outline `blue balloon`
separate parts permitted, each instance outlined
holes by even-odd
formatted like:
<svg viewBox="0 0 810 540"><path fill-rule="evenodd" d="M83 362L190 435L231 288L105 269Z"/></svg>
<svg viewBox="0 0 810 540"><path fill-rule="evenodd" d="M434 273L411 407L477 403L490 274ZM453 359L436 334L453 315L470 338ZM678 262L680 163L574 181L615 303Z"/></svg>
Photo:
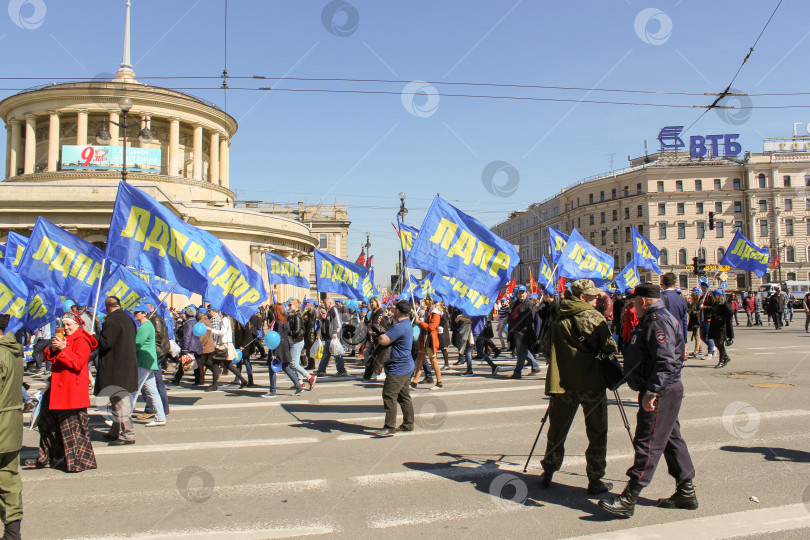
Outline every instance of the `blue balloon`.
<svg viewBox="0 0 810 540"><path fill-rule="evenodd" d="M197 322L193 327L193 333L196 337L200 337L206 334L207 330L206 325L201 322Z"/></svg>
<svg viewBox="0 0 810 540"><path fill-rule="evenodd" d="M96 315L97 321L102 324L105 318L104 313L97 313L97 317Z"/></svg>
<svg viewBox="0 0 810 540"><path fill-rule="evenodd" d="M243 353L242 349L237 349L236 352L236 356L239 362L240 361L243 359Z"/></svg>
<svg viewBox="0 0 810 540"><path fill-rule="evenodd" d="M66 312L70 311L71 307L75 305L75 301L69 299L64 301L63 306L64 311Z"/></svg>
<svg viewBox="0 0 810 540"><path fill-rule="evenodd" d="M271 368L274 372L278 373L282 371L282 362L278 359L276 358L271 361Z"/></svg>
<svg viewBox="0 0 810 540"><path fill-rule="evenodd" d="M273 331L269 331L265 337L264 340L267 347L272 350L276 349L279 345L281 340L280 336L277 332Z"/></svg>
<svg viewBox="0 0 810 540"><path fill-rule="evenodd" d="M416 326L414 326L413 329L413 339L416 340L418 339L421 331L420 327Z"/></svg>

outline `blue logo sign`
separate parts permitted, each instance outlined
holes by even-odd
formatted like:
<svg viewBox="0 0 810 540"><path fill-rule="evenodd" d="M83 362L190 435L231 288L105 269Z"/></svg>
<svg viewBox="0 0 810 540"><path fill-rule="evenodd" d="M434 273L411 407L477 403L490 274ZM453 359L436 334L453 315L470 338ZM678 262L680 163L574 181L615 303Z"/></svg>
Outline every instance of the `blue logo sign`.
<svg viewBox="0 0 810 540"><path fill-rule="evenodd" d="M737 140L740 134L713 134L702 136L698 135L690 136L689 143L690 157L695 158L706 157L709 152L711 156L721 156L720 147L724 147L722 154L727 157L738 156L742 150L741 145ZM660 130L658 137L662 151L676 151L686 146L680 135L683 130L683 126L665 126Z"/></svg>

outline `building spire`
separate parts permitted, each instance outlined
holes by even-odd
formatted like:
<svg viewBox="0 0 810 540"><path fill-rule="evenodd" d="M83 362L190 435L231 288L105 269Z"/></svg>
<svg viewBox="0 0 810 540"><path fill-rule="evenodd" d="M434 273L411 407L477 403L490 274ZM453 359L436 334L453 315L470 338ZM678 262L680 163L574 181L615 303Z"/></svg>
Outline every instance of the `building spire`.
<svg viewBox="0 0 810 540"><path fill-rule="evenodd" d="M130 57L130 10L131 4L130 0L127 0L126 7L124 42L122 62L119 69L116 73L118 77L117 81L122 82L135 82L134 80L135 74L132 68Z"/></svg>

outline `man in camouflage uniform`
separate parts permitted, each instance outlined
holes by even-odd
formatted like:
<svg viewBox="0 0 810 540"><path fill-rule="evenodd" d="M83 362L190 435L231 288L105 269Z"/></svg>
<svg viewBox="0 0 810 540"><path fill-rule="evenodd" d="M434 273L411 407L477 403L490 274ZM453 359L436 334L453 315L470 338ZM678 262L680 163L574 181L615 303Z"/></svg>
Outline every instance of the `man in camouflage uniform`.
<svg viewBox="0 0 810 540"><path fill-rule="evenodd" d="M542 461L544 472L540 479L541 487L550 487L553 473L561 468L564 456L564 444L572 422L580 405L583 409L589 445L586 451L586 470L589 481L588 494L595 494L609 491L613 485L602 481L606 468L607 436L608 430L606 388L599 369L600 355L608 357L617 354L618 350L605 318L595 307L601 292L590 279L580 279L571 284L572 297L562 301L558 315L551 321L549 329L544 335L540 348L549 362L545 393L550 396L549 411L549 427L546 454Z"/></svg>

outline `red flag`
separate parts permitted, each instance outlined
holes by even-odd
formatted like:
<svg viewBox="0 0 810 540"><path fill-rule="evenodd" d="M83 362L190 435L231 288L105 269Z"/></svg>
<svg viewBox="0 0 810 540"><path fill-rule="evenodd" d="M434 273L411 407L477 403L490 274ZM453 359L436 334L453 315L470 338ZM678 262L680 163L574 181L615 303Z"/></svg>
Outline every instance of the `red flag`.
<svg viewBox="0 0 810 540"><path fill-rule="evenodd" d="M777 268L780 259L778 255L774 260L773 264L771 268L772 270Z"/></svg>
<svg viewBox="0 0 810 540"><path fill-rule="evenodd" d="M564 290L566 286L566 278L561 276L558 281L556 289L558 294L561 294Z"/></svg>
<svg viewBox="0 0 810 540"><path fill-rule="evenodd" d="M516 285L516 282L514 278L508 283L507 289L505 293L505 296L510 296L512 293Z"/></svg>
<svg viewBox="0 0 810 540"><path fill-rule="evenodd" d="M530 270L530 294L538 294L537 283L534 279L533 276L531 269Z"/></svg>
<svg viewBox="0 0 810 540"><path fill-rule="evenodd" d="M355 264L362 265L360 266L365 266L366 259L365 258L364 252L361 249L361 253L360 255L357 259Z"/></svg>
<svg viewBox="0 0 810 540"><path fill-rule="evenodd" d="M373 257L375 256L371 255L373 256L369 256L367 260L365 265L367 269L372 269L373 265Z"/></svg>

